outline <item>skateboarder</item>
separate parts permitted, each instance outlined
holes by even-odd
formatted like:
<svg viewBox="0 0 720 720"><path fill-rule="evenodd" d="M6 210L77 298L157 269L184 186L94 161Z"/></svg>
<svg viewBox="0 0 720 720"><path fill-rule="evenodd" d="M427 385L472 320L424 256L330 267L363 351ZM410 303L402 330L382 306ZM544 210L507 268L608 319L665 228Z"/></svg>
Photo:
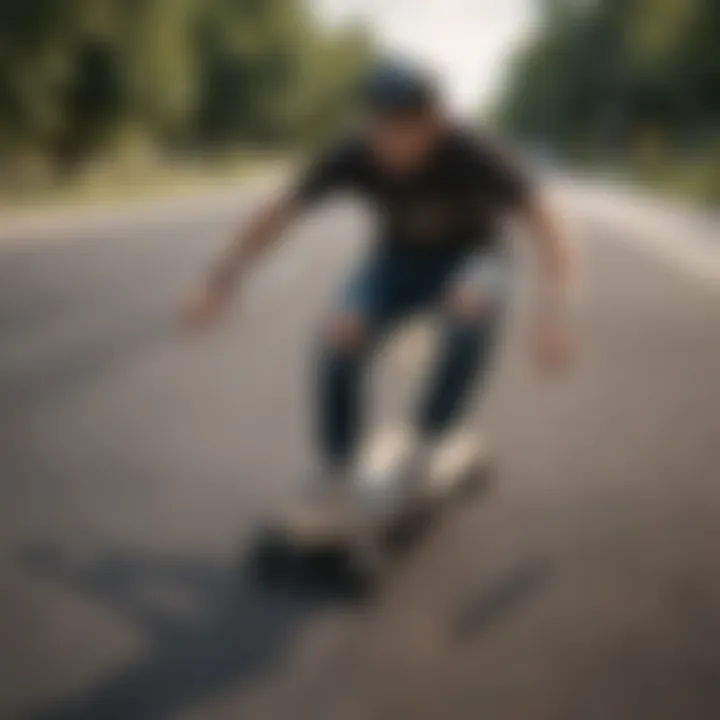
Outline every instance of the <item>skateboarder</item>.
<svg viewBox="0 0 720 720"><path fill-rule="evenodd" d="M562 227L528 176L490 141L452 119L433 80L413 66L386 62L372 72L363 93L364 125L317 157L291 190L256 213L184 308L186 322L200 328L219 315L257 258L272 245L304 210L338 191L350 191L367 199L379 217L379 230L370 254L345 285L325 327L318 356L316 402L319 453L321 460L310 484L316 500L343 503L361 430L363 374L376 343L399 322L418 311L436 310L443 326L433 374L421 397L414 423L418 451L409 465L422 461L422 449L443 435L460 417L490 357L508 287L509 262L500 235L500 223L512 215L524 221L534 244L538 279L532 341L534 357L543 369L561 370L572 355L571 333L566 312L571 263Z"/></svg>

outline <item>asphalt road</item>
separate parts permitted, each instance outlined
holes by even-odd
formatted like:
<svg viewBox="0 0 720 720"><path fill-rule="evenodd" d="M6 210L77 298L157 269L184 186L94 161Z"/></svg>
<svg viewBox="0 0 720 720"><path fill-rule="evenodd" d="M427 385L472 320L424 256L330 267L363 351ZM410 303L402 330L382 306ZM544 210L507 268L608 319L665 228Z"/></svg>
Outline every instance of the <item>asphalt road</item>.
<svg viewBox="0 0 720 720"><path fill-rule="evenodd" d="M502 456L499 477L484 495L453 512L406 558L395 565L375 603L354 610L316 595L268 595L247 584L237 564L258 515L288 488L309 457L305 415L311 340L336 282L358 253L367 229L357 212L340 206L308 221L259 273L228 322L202 339L185 338L174 325L174 305L251 202L247 198L91 223L82 230L50 226L35 230L34 242L8 242L0 251L0 717L86 720L178 718L265 720L467 720L714 720L720 716L720 307L715 289L601 226L579 217L585 290L580 307L582 362L567 379L547 383L527 365L520 321L514 324L493 377L482 418ZM381 360L374 389L376 414L400 414L422 372L421 342L409 338Z"/></svg>

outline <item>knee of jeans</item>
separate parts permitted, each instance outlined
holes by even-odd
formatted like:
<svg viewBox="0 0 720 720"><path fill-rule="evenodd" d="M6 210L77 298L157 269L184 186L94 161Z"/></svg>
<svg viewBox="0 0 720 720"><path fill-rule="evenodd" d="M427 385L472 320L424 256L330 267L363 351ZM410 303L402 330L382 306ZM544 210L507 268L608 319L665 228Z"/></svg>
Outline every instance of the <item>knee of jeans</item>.
<svg viewBox="0 0 720 720"><path fill-rule="evenodd" d="M323 345L331 354L345 356L357 356L364 350L368 335L367 323L361 316L353 314L341 314L331 318L327 323L323 335Z"/></svg>

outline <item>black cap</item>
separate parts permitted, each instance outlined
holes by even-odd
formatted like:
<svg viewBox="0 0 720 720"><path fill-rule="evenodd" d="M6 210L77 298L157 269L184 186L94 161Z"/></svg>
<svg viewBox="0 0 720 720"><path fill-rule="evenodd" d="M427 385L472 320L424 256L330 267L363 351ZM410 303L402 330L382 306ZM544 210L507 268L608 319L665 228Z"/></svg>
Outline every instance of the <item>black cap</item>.
<svg viewBox="0 0 720 720"><path fill-rule="evenodd" d="M365 87L364 104L369 112L380 115L400 115L423 111L436 105L438 100L438 89L434 80L421 70L409 64L389 61L377 65L370 73Z"/></svg>

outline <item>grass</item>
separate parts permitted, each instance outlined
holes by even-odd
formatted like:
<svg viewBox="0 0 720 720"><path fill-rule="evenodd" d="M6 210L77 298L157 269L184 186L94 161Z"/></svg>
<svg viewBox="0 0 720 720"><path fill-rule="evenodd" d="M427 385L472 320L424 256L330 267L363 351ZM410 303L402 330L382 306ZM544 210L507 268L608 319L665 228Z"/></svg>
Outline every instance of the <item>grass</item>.
<svg viewBox="0 0 720 720"><path fill-rule="evenodd" d="M30 211L79 206L105 207L143 201L148 199L215 191L257 174L279 168L286 159L278 155L255 153L241 153L214 158L198 158L162 163L139 170L120 169L116 167L99 165L67 178L50 182L0 187L0 214L24 213Z"/></svg>

